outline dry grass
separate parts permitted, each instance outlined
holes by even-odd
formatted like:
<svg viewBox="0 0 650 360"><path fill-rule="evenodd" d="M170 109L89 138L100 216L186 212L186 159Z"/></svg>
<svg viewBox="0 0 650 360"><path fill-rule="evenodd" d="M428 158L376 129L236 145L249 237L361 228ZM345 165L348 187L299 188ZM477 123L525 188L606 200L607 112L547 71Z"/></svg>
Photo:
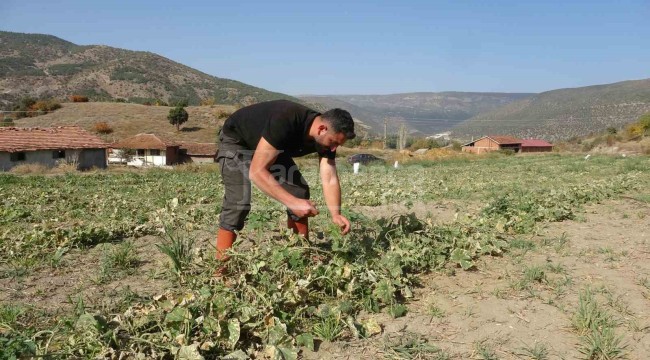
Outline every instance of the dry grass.
<svg viewBox="0 0 650 360"><path fill-rule="evenodd" d="M19 119L15 121L16 126L35 127L42 127L72 125L79 126L94 133L96 123L104 122L113 129L113 133L101 136L105 140L111 142L141 133L154 133L174 140L202 142L214 142L216 138L216 130L223 124L224 118L219 118L220 114L234 112L236 107L229 105L191 106L186 108L189 114L189 120L181 127L181 131L176 131L176 127L168 122L167 116L171 108L164 106L149 106L126 103L116 103L91 102L87 103L64 103L62 108L52 113L32 118Z"/></svg>
<svg viewBox="0 0 650 360"><path fill-rule="evenodd" d="M44 165L36 163L27 163L25 164L18 165L10 169L9 173L20 175L25 175L30 174L34 175L45 174L49 172L50 168Z"/></svg>

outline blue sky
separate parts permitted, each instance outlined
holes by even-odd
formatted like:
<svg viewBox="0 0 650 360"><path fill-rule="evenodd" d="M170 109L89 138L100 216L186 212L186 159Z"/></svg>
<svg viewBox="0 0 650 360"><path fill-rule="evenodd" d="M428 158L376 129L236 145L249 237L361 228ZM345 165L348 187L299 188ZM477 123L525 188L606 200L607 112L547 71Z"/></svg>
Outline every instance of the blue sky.
<svg viewBox="0 0 650 360"><path fill-rule="evenodd" d="M650 1L452 1L227 1L51 1L0 0L0 30L54 35L80 45L99 44L135 50L151 51L215 76L233 79L271 90L292 94L380 94L421 91L467 91L538 92L567 87L576 87L650 77Z"/></svg>

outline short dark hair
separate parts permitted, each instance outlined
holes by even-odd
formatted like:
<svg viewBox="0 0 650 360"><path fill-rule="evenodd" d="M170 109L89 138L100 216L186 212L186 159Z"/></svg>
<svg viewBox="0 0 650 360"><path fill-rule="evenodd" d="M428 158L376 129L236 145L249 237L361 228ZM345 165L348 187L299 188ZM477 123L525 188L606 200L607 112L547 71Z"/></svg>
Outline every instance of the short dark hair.
<svg viewBox="0 0 650 360"><path fill-rule="evenodd" d="M354 122L352 117L348 111L338 108L334 108L336 109L331 109L322 114L321 118L328 123L329 123L332 129L336 133L343 133L347 140L355 139L356 135L354 131Z"/></svg>

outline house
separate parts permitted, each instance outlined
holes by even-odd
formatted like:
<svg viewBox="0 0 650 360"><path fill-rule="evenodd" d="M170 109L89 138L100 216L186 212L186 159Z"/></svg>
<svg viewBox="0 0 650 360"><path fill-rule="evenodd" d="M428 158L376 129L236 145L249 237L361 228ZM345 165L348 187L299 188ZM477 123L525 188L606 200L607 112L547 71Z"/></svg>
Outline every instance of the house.
<svg viewBox="0 0 650 360"><path fill-rule="evenodd" d="M488 135L463 145L462 151L479 154L492 151L503 150L509 149L519 153L521 150L522 140L517 139L509 136L493 135Z"/></svg>
<svg viewBox="0 0 650 360"><path fill-rule="evenodd" d="M41 128L0 127L0 170L6 171L18 165L30 163L36 163L51 167L63 163L76 164L76 168L82 170L94 167L107 168L107 149L109 145L98 137L76 126L65 126L63 127Z"/></svg>
<svg viewBox="0 0 650 360"><path fill-rule="evenodd" d="M521 151L524 153L533 152L551 152L553 149L553 145L543 140L539 139L522 139Z"/></svg>
<svg viewBox="0 0 650 360"><path fill-rule="evenodd" d="M203 143L183 142L179 142L180 150L180 157L182 162L199 163L213 163L216 161L217 151L217 147L216 143Z"/></svg>
<svg viewBox="0 0 650 360"><path fill-rule="evenodd" d="M112 149L117 149L127 153L131 152L127 165L138 166L158 166L173 165L179 163L180 159L179 154L179 145L169 140L163 138L154 134L139 134L125 139L111 145Z"/></svg>

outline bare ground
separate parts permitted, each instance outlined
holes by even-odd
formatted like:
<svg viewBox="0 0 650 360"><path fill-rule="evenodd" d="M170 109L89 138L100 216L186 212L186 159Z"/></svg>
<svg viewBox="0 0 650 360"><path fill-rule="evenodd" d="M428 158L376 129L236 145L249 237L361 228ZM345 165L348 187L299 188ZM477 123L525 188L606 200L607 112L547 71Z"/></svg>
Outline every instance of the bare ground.
<svg viewBox="0 0 650 360"><path fill-rule="evenodd" d="M587 287L591 288L600 304L618 319L616 333L622 336L630 359L645 359L650 352L650 204L630 199L623 199L589 206L579 220L547 224L533 236L516 239L518 246L502 257L482 257L475 271L451 270L422 276L422 285L416 292L416 300L409 303L407 316L395 319L386 314L364 314L361 319L373 318L382 326L382 333L368 339L321 343L316 352L304 351L302 356L307 359L372 359L395 354L389 344L401 337L419 337L438 347L455 359L482 359L489 355L502 359L532 359L527 352L538 344L547 348L550 359L579 359L579 336L572 327L572 319L577 309L579 292ZM98 261L109 244L81 251L75 250L64 256L64 263L58 268L44 268L22 277L0 279L0 303L20 303L53 312L74 306L74 298L81 294L89 305L112 305L131 294L142 296L158 294L170 285L170 280L161 275L165 258L154 246L160 240L152 236L134 240L141 263L136 273L106 282L97 282L101 272ZM462 206L450 202L435 204L415 204L410 210L397 205L356 209L372 217L385 216L412 211L421 216L429 214L440 222L451 221L456 212L471 211L473 205ZM544 272L543 280L526 280L525 270L536 267ZM199 233L197 239L202 248L208 249L213 240L212 233ZM420 358L436 358L434 353L422 353Z"/></svg>

